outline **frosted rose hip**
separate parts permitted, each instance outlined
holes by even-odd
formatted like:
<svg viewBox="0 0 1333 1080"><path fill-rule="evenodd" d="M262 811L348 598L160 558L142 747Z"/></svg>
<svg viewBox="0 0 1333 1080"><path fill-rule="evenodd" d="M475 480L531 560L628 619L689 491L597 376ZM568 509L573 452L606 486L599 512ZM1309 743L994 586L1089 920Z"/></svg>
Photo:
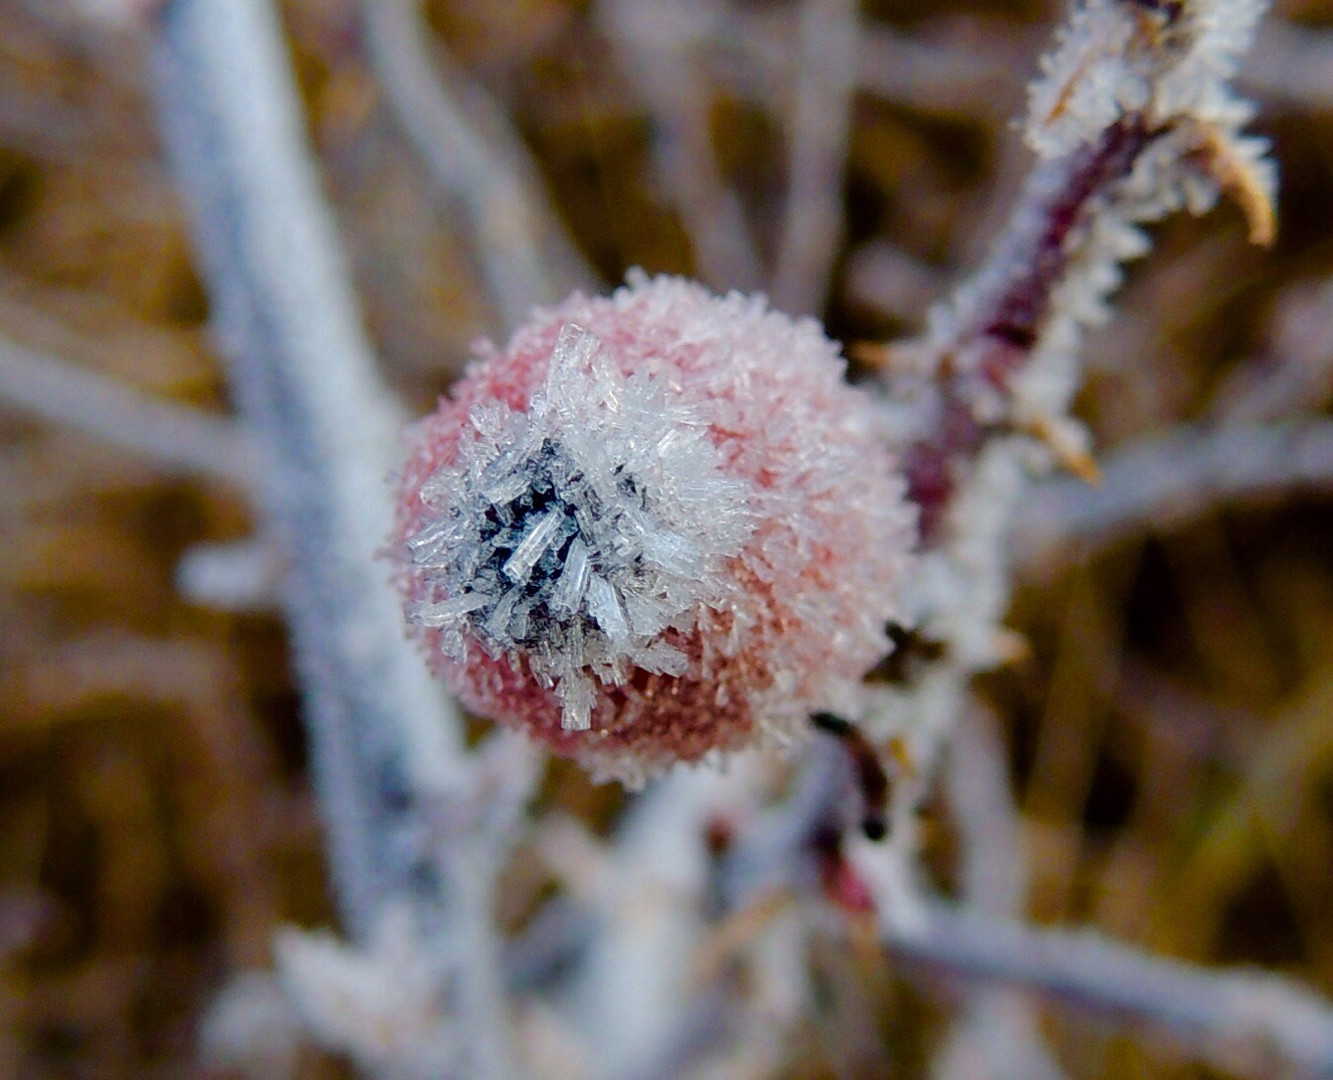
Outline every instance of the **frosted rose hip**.
<svg viewBox="0 0 1333 1080"><path fill-rule="evenodd" d="M436 670L473 712L524 730L559 754L576 758L595 774L634 783L672 763L794 737L811 711L843 705L866 670L888 651L884 625L893 618L916 529L894 461L877 436L873 402L843 381L843 362L816 323L770 312L760 298L716 297L684 279L635 275L609 298L575 296L520 328L502 352L488 346L436 412L417 426L400 489L395 547L408 622Z"/></svg>

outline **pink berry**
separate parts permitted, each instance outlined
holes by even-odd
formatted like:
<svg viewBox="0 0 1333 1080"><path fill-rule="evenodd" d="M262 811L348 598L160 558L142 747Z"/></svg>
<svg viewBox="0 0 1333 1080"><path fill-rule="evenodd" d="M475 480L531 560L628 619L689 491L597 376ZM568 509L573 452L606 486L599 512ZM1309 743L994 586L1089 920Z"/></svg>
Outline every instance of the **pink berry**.
<svg viewBox="0 0 1333 1080"><path fill-rule="evenodd" d="M874 399L844 382L841 356L816 323L768 311L762 298L715 296L687 280L636 274L609 298L572 297L519 329L502 352L488 345L435 413L416 426L400 486L394 547L409 626L436 670L469 709L528 734L595 773L634 784L673 763L798 737L810 712L845 705L863 676L889 649L884 627L895 617L916 531L896 462L881 440Z"/></svg>

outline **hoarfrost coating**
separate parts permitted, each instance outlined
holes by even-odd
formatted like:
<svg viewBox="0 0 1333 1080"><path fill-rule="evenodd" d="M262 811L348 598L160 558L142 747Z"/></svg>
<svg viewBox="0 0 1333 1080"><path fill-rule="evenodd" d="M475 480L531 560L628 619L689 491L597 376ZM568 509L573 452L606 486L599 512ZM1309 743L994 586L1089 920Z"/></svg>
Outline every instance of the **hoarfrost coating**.
<svg viewBox="0 0 1333 1080"><path fill-rule="evenodd" d="M417 427L401 486L395 548L408 621L434 667L473 711L524 730L555 751L582 760L597 775L635 783L668 765L755 744L791 742L812 709L856 709L858 680L889 650L885 624L899 616L899 596L915 536L915 521L870 397L844 383L842 359L816 323L770 312L761 298L713 295L693 282L638 274L608 299L575 296L521 328L503 352L489 347L435 413Z"/></svg>

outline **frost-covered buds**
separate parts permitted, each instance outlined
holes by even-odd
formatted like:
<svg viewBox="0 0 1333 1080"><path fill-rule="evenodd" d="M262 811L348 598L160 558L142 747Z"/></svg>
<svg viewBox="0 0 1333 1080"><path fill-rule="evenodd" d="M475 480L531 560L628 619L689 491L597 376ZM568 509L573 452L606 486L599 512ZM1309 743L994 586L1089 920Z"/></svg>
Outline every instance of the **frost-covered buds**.
<svg viewBox="0 0 1333 1080"><path fill-rule="evenodd" d="M470 710L527 732L559 754L577 758L599 778L615 777L632 784L669 765L763 742L789 742L813 710L848 707L865 672L889 650L884 627L895 616L916 528L894 460L879 437L873 399L843 382L843 361L816 324L768 311L762 299L713 295L687 280L636 275L610 298L573 297L519 329L503 352L488 347L433 415L418 425L400 487L395 548L408 621L434 666Z"/></svg>

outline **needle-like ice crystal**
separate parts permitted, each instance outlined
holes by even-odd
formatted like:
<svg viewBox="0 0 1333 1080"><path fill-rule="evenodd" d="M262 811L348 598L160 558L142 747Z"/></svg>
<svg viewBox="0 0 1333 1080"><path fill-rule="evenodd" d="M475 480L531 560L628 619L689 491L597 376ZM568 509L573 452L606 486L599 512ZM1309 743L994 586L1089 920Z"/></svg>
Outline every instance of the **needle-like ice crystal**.
<svg viewBox="0 0 1333 1080"><path fill-rule="evenodd" d="M608 360L596 336L574 323L566 323L555 345L545 383L523 412L498 401L473 406L456 461L439 469L424 486L426 518L406 543L432 594L409 612L419 624L440 630L440 648L454 660L466 660L470 642L478 642L491 656L522 655L535 677L554 687L562 702L562 726L570 731L589 729L591 700L585 679L622 683L631 668L671 675L683 674L688 660L679 648L658 640L666 629L690 630L700 604L720 609L735 586L726 576L727 560L737 555L755 527L749 511L750 484L724 472L707 424L656 375L623 372Z"/></svg>

